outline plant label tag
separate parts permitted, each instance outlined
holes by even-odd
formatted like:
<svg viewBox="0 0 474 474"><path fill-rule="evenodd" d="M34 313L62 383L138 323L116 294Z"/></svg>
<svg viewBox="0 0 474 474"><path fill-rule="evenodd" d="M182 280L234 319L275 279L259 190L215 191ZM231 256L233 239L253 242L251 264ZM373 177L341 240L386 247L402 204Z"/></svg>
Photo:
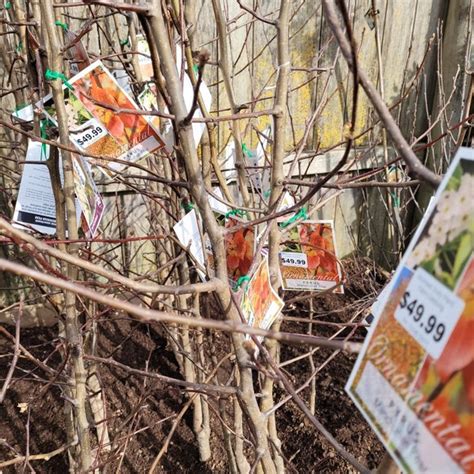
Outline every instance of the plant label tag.
<svg viewBox="0 0 474 474"><path fill-rule="evenodd" d="M442 353L446 344L464 309L465 302L420 266L415 271L411 280L399 303L395 312L395 318L434 359L438 359Z"/></svg>
<svg viewBox="0 0 474 474"><path fill-rule="evenodd" d="M305 253L295 252L280 252L280 257L282 265L287 266L306 268L308 268L307 256Z"/></svg>

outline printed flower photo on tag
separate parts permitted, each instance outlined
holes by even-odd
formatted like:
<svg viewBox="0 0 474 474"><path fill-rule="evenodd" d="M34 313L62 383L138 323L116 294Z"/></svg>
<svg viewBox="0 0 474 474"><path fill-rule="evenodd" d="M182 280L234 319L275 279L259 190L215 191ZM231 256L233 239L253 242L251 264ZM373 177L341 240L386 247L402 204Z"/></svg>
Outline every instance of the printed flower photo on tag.
<svg viewBox="0 0 474 474"><path fill-rule="evenodd" d="M253 261L255 250L255 227L246 227L225 234L225 242L227 265L228 275L230 280L236 282L239 277L247 275ZM226 218L225 228L229 229L242 223L242 221L232 217Z"/></svg>
<svg viewBox="0 0 474 474"><path fill-rule="evenodd" d="M323 291L333 288L333 293L343 293L341 268L337 256L333 225L333 221L305 221L290 229L284 242L284 251L280 252L280 269L284 290L298 290Z"/></svg>
<svg viewBox="0 0 474 474"><path fill-rule="evenodd" d="M108 158L114 158L129 162L134 162L163 147L164 143L159 133L153 127L144 115L137 113L125 112L125 110L140 110L133 100L120 86L116 80L100 61L97 61L72 78L68 82L71 88L64 86L64 98L69 120L68 126L71 140L80 150ZM49 117L52 121L56 123L56 115L53 98L50 94L37 104ZM95 159L97 165L117 171L123 170L126 165L112 161Z"/></svg>
<svg viewBox="0 0 474 474"><path fill-rule="evenodd" d="M264 257L258 267L247 286L244 292L241 303L241 309L248 325L259 328L265 329L269 329L280 313L284 305L284 303L272 287L270 282L268 262L268 257Z"/></svg>

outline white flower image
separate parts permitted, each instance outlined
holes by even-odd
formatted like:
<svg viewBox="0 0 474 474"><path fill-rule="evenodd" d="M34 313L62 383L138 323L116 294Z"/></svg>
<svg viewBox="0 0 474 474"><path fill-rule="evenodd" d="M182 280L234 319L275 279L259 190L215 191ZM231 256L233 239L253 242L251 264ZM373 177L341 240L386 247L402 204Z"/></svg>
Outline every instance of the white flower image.
<svg viewBox="0 0 474 474"><path fill-rule="evenodd" d="M446 215L452 212L452 203L451 201L453 193L452 191L445 191L440 198L440 199L436 208L438 212L442 214L446 214Z"/></svg>
<svg viewBox="0 0 474 474"><path fill-rule="evenodd" d="M432 240L434 245L444 245L447 240L447 230L450 226L450 219L447 214L444 214L435 209L435 214L432 220L431 225L429 229L429 236L430 240Z"/></svg>
<svg viewBox="0 0 474 474"><path fill-rule="evenodd" d="M453 193L453 201L448 216L447 216L449 220L448 241L451 241L458 237L461 233L468 229L474 220L473 209L473 205L474 175L464 175L459 188L457 192Z"/></svg>
<svg viewBox="0 0 474 474"><path fill-rule="evenodd" d="M413 268L413 267L418 265L427 260L433 257L436 251L436 242L428 236L426 236L417 244L407 260L407 265Z"/></svg>
<svg viewBox="0 0 474 474"><path fill-rule="evenodd" d="M441 247L455 239L474 224L473 201L472 197L474 188L474 175L465 174L462 178L458 191L449 190L445 190L440 197L435 209L433 217L427 233L415 247L413 251L406 261L411 268L431 259Z"/></svg>

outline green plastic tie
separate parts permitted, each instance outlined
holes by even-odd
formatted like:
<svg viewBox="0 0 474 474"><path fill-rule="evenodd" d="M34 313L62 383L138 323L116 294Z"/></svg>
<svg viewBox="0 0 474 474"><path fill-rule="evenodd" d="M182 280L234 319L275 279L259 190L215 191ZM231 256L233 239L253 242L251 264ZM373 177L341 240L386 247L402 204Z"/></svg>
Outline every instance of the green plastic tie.
<svg viewBox="0 0 474 474"><path fill-rule="evenodd" d="M9 1L5 3L4 8L8 10L9 9L13 6L12 5L10 1Z"/></svg>
<svg viewBox="0 0 474 474"><path fill-rule="evenodd" d="M299 211L286 221L280 224L280 227L285 228L300 219L304 220L308 218L306 207L302 207Z"/></svg>
<svg viewBox="0 0 474 474"><path fill-rule="evenodd" d="M225 218L228 218L232 216L244 217L247 213L246 211L239 209L234 209L229 211L225 214Z"/></svg>
<svg viewBox="0 0 474 474"><path fill-rule="evenodd" d="M250 281L251 279L248 275L244 275L240 277L239 277L236 283L235 282L234 290L237 291L242 285L245 281Z"/></svg>
<svg viewBox="0 0 474 474"><path fill-rule="evenodd" d="M245 155L250 158L251 156L252 158L252 153L250 151L247 147L245 143L242 143L242 150Z"/></svg>
<svg viewBox="0 0 474 474"><path fill-rule="evenodd" d="M194 204L191 202L187 201L183 201L181 204L181 207L185 210L186 214L190 212L194 209Z"/></svg>
<svg viewBox="0 0 474 474"><path fill-rule="evenodd" d="M58 20L59 21L55 21L55 25L58 26L60 26L65 32L68 31L68 26L67 24L62 22Z"/></svg>
<svg viewBox="0 0 474 474"><path fill-rule="evenodd" d="M56 71L53 71L49 69L47 69L45 75L46 80L53 80L60 79L67 88L71 90L74 90L73 86L68 82L68 80L64 74Z"/></svg>
<svg viewBox="0 0 474 474"><path fill-rule="evenodd" d="M16 48L16 52L19 53L23 50L23 46L21 41L20 41Z"/></svg>
<svg viewBox="0 0 474 474"><path fill-rule="evenodd" d="M124 39L126 40L120 40L120 45L123 46L129 46L129 38Z"/></svg>

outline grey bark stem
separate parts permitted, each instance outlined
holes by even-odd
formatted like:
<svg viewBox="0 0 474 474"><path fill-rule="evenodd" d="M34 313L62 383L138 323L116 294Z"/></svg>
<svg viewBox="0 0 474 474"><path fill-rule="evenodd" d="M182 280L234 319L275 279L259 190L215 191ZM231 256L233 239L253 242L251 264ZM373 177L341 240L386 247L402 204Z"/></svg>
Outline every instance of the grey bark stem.
<svg viewBox="0 0 474 474"><path fill-rule="evenodd" d="M289 16L290 4L289 0L282 0L280 4L280 10L276 26L277 30L278 70L274 108L276 112L274 116L274 135L271 183L270 210L276 207L283 191L284 170L283 165L285 153L285 133L287 114L287 101L290 70L289 35ZM281 235L277 220L270 221L269 244L269 267L272 285L277 289L279 285L279 250ZM284 472L284 461L280 454L281 444L276 426L275 414L271 413L267 420L270 439L274 445L273 450L274 461L278 472ZM265 377L262 393L263 395L260 405L264 413L273 405L273 381L272 377ZM270 355L279 364L279 343L275 340L268 340L267 345ZM279 331L280 327L280 320L277 320L272 329Z"/></svg>
<svg viewBox="0 0 474 474"><path fill-rule="evenodd" d="M89 426L86 414L86 405L87 401L86 382L87 375L84 364L83 355L83 343L76 308L76 296L74 292L65 291L65 321L66 337L71 349L71 356L73 365L75 397L74 416L78 439L80 468L84 473L89 469L92 463ZM54 10L52 0L45 0L40 3L44 27L48 37L47 52L49 67L54 71L63 72L63 59L60 50L60 41L55 23ZM62 155L62 161L64 176L64 193L67 223L68 239L78 239L75 205L72 157L70 152L63 150ZM56 79L51 84L57 118L60 140L62 144L69 145L67 114L65 107L63 90L61 81ZM77 269L70 264L66 264L66 273L68 278L73 281L77 279ZM69 244L68 252L73 254L77 251L74 244Z"/></svg>

